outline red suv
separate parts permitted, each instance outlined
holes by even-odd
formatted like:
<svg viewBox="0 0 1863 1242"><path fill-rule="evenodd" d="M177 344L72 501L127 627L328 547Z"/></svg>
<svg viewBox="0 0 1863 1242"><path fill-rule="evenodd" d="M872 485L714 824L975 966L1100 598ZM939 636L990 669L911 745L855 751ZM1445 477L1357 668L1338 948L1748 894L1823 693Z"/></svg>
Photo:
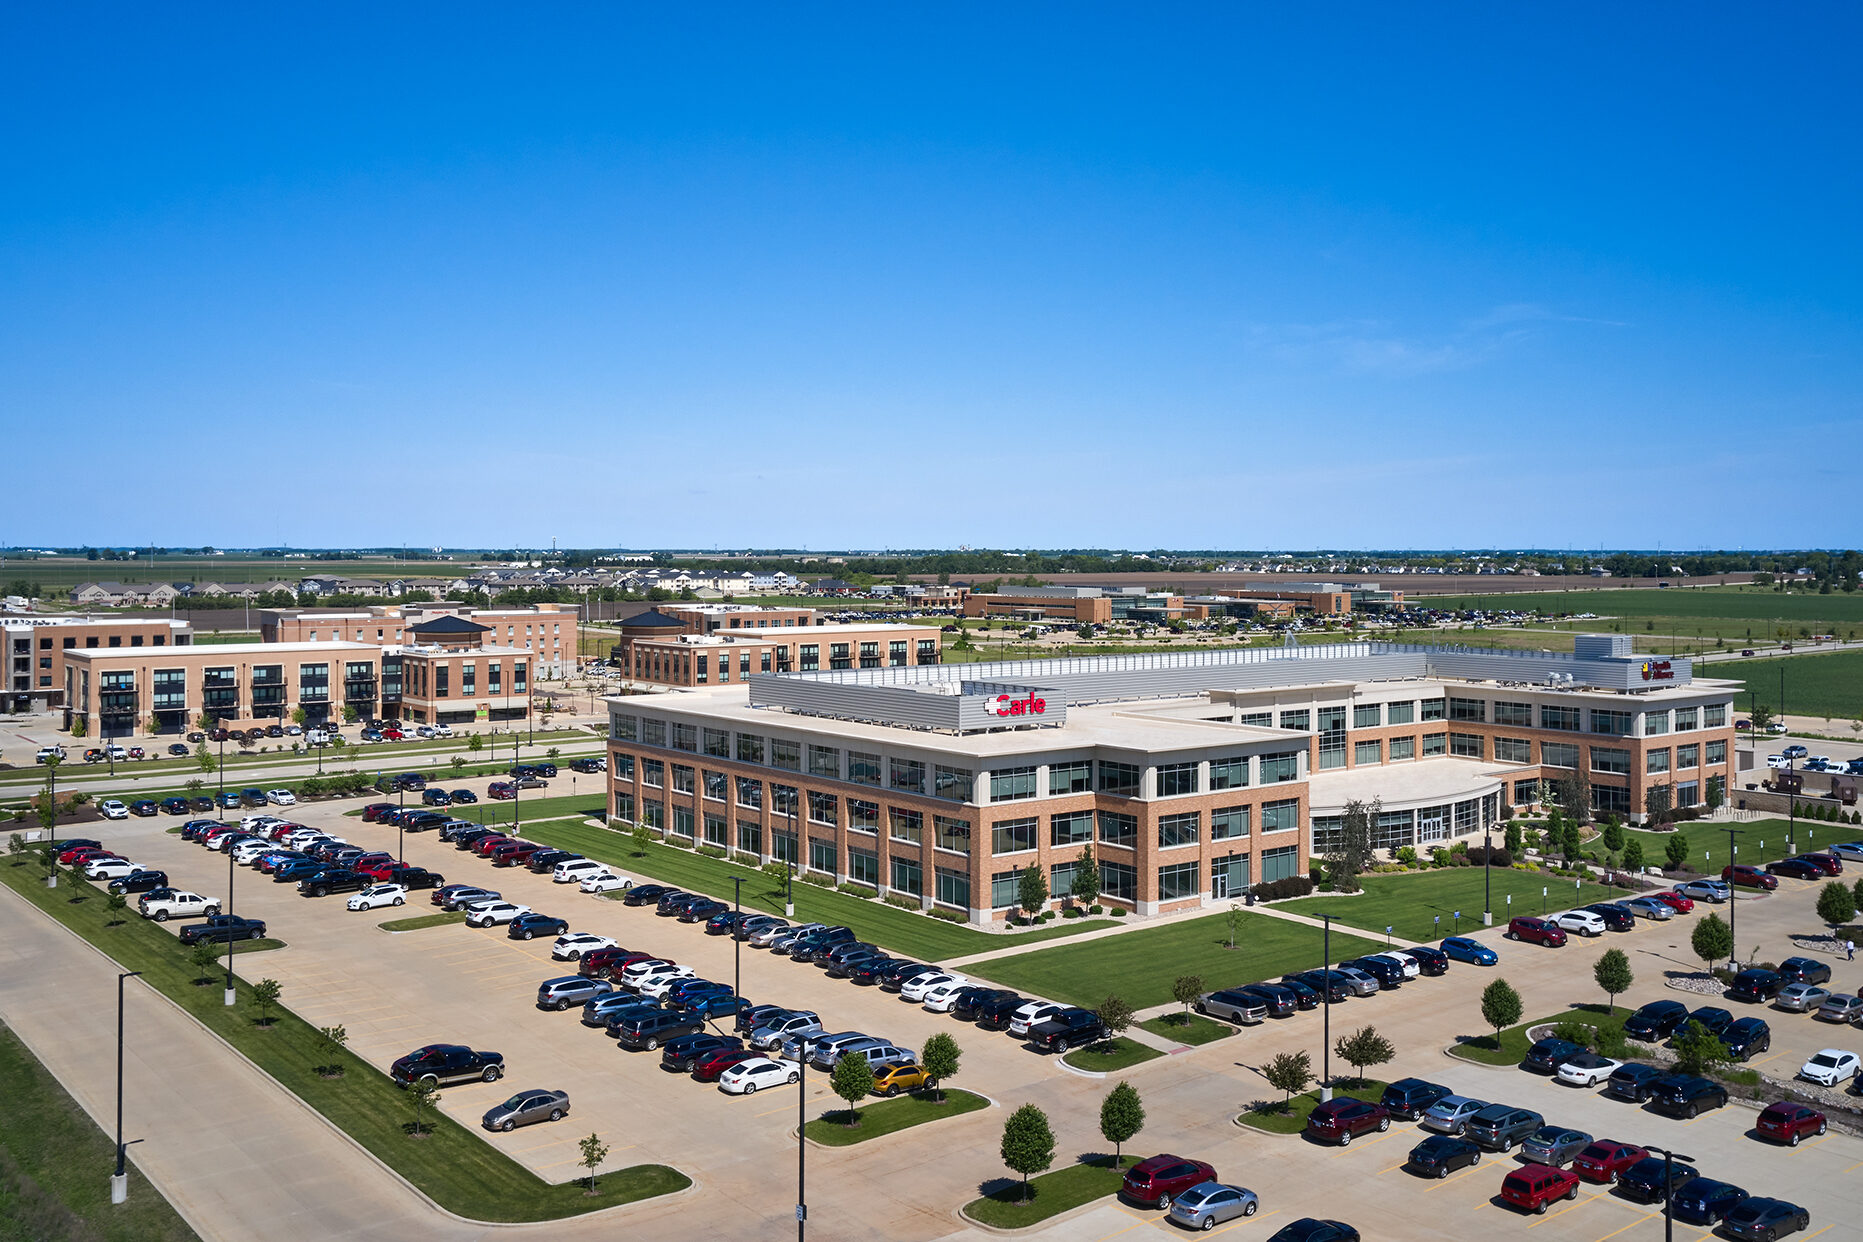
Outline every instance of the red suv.
<svg viewBox="0 0 1863 1242"><path fill-rule="evenodd" d="M495 866L503 867L507 866L522 865L542 847L535 843L513 839L502 843L493 849L490 854Z"/></svg>
<svg viewBox="0 0 1863 1242"><path fill-rule="evenodd" d="M366 822L376 822L383 813L397 809L397 805L390 803L374 803L366 806L362 809L361 818Z"/></svg>
<svg viewBox="0 0 1863 1242"><path fill-rule="evenodd" d="M1317 1141L1347 1145L1358 1135L1370 1132L1389 1130L1390 1112L1380 1104L1342 1098L1319 1104L1310 1113L1306 1127L1306 1134Z"/></svg>
<svg viewBox="0 0 1863 1242"><path fill-rule="evenodd" d="M1566 931L1541 917L1523 916L1511 920L1506 934L1508 938L1535 943L1551 947L1563 947L1567 940Z"/></svg>
<svg viewBox="0 0 1863 1242"><path fill-rule="evenodd" d="M1792 1102L1780 1102L1770 1105L1759 1114L1754 1128L1761 1136L1796 1147L1806 1135L1818 1136L1826 1133L1828 1125L1825 1115L1814 1109Z"/></svg>
<svg viewBox="0 0 1863 1242"><path fill-rule="evenodd" d="M393 871L406 866L404 862L397 860L385 853L375 853L362 857L351 864L351 869L361 874L369 876L381 882L389 881Z"/></svg>
<svg viewBox="0 0 1863 1242"><path fill-rule="evenodd" d="M489 857L493 849L501 845L508 843L513 839L502 835L493 834L472 843L470 847L471 852L483 857Z"/></svg>
<svg viewBox="0 0 1863 1242"><path fill-rule="evenodd" d="M764 1057L765 1053L748 1049L720 1049L702 1056L693 1064L692 1077L697 1082L714 1082L730 1066L746 1061Z"/></svg>
<svg viewBox="0 0 1863 1242"><path fill-rule="evenodd" d="M1217 1180L1213 1166L1203 1162L1165 1154L1145 1160L1126 1172L1120 1193L1131 1201L1146 1206L1154 1206L1168 1210L1175 1196L1202 1182Z"/></svg>
<svg viewBox="0 0 1863 1242"><path fill-rule="evenodd" d="M1778 878L1757 867L1743 864L1736 864L1724 867L1721 878L1730 884L1767 890L1775 890L1778 885Z"/></svg>
<svg viewBox="0 0 1863 1242"><path fill-rule="evenodd" d="M1843 866L1841 860L1834 855L1820 852L1799 855L1803 860L1812 864L1827 876L1834 876L1843 873Z"/></svg>
<svg viewBox="0 0 1863 1242"><path fill-rule="evenodd" d="M1515 1208L1543 1215L1551 1202L1561 1199L1576 1199L1580 1185L1579 1177L1563 1169L1539 1164L1528 1164L1506 1175L1501 1190L1501 1198Z"/></svg>
<svg viewBox="0 0 1863 1242"><path fill-rule="evenodd" d="M1608 1185L1616 1182L1619 1174L1645 1157L1649 1153L1641 1147L1620 1142L1604 1140L1592 1143L1581 1151L1572 1163L1572 1170L1583 1179Z"/></svg>
<svg viewBox="0 0 1863 1242"><path fill-rule="evenodd" d="M607 979L622 968L622 959L629 956L629 951L621 946L591 950L583 954L579 960L578 973L585 977Z"/></svg>

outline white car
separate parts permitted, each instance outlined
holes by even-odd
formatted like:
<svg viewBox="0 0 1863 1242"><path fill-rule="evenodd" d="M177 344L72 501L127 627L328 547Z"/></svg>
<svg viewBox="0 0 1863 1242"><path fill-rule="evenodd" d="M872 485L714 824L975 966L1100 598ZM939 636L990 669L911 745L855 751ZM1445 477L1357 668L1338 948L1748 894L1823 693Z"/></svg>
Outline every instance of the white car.
<svg viewBox="0 0 1863 1242"><path fill-rule="evenodd" d="M370 910L382 906L404 906L408 890L405 885L390 883L370 885L348 898L347 908L352 911Z"/></svg>
<svg viewBox="0 0 1863 1242"><path fill-rule="evenodd" d="M432 736L438 738L451 738L453 733L449 726L442 724L431 725Z"/></svg>
<svg viewBox="0 0 1863 1242"><path fill-rule="evenodd" d="M1568 910L1550 916L1550 922L1568 932L1594 937L1604 934L1608 929L1602 917L1594 912L1583 910Z"/></svg>
<svg viewBox="0 0 1863 1242"><path fill-rule="evenodd" d="M763 1057L740 1062L727 1068L719 1077L720 1089L729 1094L750 1095L763 1088L793 1084L799 1082L800 1070L796 1063L778 1058Z"/></svg>
<svg viewBox="0 0 1863 1242"><path fill-rule="evenodd" d="M1420 965L1417 960L1404 954L1395 951L1368 955L1376 960L1387 961L1403 970L1403 978L1407 980L1417 978L1420 973Z"/></svg>
<svg viewBox="0 0 1863 1242"><path fill-rule="evenodd" d="M239 826L242 831L251 832L264 832L277 825L286 822L278 817L266 813L242 817L239 822Z"/></svg>
<svg viewBox="0 0 1863 1242"><path fill-rule="evenodd" d="M630 989L636 989L638 984L655 972L664 968L671 968L674 964L667 960L654 958L632 963L624 968L618 982Z"/></svg>
<svg viewBox="0 0 1863 1242"><path fill-rule="evenodd" d="M1766 757L1766 763L1769 768L1776 769L1788 769L1791 765L1791 760L1781 754L1771 754Z"/></svg>
<svg viewBox="0 0 1863 1242"><path fill-rule="evenodd" d="M612 938L590 933L566 933L555 940L552 947L552 957L558 960L579 961L583 955L596 949L617 947L618 942Z"/></svg>
<svg viewBox="0 0 1863 1242"><path fill-rule="evenodd" d="M685 966L665 965L660 969L647 975L636 983L636 990L640 995L653 999L662 999L675 984L684 979L696 978L695 969Z"/></svg>
<svg viewBox="0 0 1863 1242"><path fill-rule="evenodd" d="M414 732L416 737L424 739L430 739L436 736L432 727L427 725L420 725L415 728Z"/></svg>
<svg viewBox="0 0 1863 1242"><path fill-rule="evenodd" d="M580 890L586 893L601 893L615 891L623 891L631 887L632 880L607 871L600 871L584 877L580 882Z"/></svg>
<svg viewBox="0 0 1863 1242"><path fill-rule="evenodd" d="M284 788L278 788L265 791L268 802L273 805L282 806L296 806L297 800L295 795L291 790Z"/></svg>
<svg viewBox="0 0 1863 1242"><path fill-rule="evenodd" d="M1842 843L1826 847L1828 852L1844 860L1863 862L1863 841L1857 842Z"/></svg>
<svg viewBox="0 0 1863 1242"><path fill-rule="evenodd" d="M129 813L126 804L116 799L105 799L98 804L99 810L105 818L113 820L128 819Z"/></svg>
<svg viewBox="0 0 1863 1242"><path fill-rule="evenodd" d="M295 849L315 840L322 839L327 835L320 830L306 827L290 831L283 839L283 843Z"/></svg>
<svg viewBox="0 0 1863 1242"><path fill-rule="evenodd" d="M114 856L97 858L85 864L84 873L89 880L109 880L122 878L140 869L138 865Z"/></svg>
<svg viewBox="0 0 1863 1242"><path fill-rule="evenodd" d="M300 726L296 724L290 724L285 726L284 731L287 736L302 736L305 730Z"/></svg>
<svg viewBox="0 0 1863 1242"><path fill-rule="evenodd" d="M567 883L578 882L589 875L606 872L605 865L592 859L582 858L566 860L557 864L553 869L552 878L554 883Z"/></svg>
<svg viewBox="0 0 1863 1242"><path fill-rule="evenodd" d="M945 984L955 982L966 986L970 982L966 977L952 972L927 972L908 980L901 988L900 995L903 1000L915 1003L923 1003L932 988Z"/></svg>
<svg viewBox="0 0 1863 1242"><path fill-rule="evenodd" d="M517 917L532 912L531 908L525 905L499 900L470 903L467 907L466 925L480 928L508 924Z"/></svg>
<svg viewBox="0 0 1863 1242"><path fill-rule="evenodd" d="M922 1002L925 1008L933 1012L950 1012L956 1001L958 993L973 984L969 979L958 978L927 988Z"/></svg>
<svg viewBox="0 0 1863 1242"><path fill-rule="evenodd" d="M277 843L263 839L242 841L232 848L231 855L237 865L248 866L256 862L259 857L278 849Z"/></svg>
<svg viewBox="0 0 1863 1242"><path fill-rule="evenodd" d="M1577 1086L1591 1087L1608 1080L1612 1073L1622 1066L1623 1062L1593 1054L1587 1053L1557 1067L1556 1077L1561 1082Z"/></svg>
<svg viewBox="0 0 1863 1242"><path fill-rule="evenodd" d="M1039 1001L1031 1001L1018 1008L1011 1017L1008 1033L1015 1039L1024 1039L1033 1026L1064 1010L1066 1006L1051 1002Z"/></svg>
<svg viewBox="0 0 1863 1242"><path fill-rule="evenodd" d="M1856 1053L1827 1048L1817 1053L1802 1066L1798 1076L1826 1087L1834 1087L1845 1081L1856 1077L1863 1064Z"/></svg>

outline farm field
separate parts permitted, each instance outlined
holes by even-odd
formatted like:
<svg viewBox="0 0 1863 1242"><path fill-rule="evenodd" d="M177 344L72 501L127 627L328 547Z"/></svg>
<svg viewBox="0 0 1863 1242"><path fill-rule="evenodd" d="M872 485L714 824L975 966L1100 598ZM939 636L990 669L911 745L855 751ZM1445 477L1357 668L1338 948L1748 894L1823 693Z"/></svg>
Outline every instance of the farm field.
<svg viewBox="0 0 1863 1242"><path fill-rule="evenodd" d="M1838 722L1863 718L1863 651L1844 651L1821 655L1808 655L1755 660L1711 667L1710 675L1733 678L1737 673L1746 688L1736 700L1736 708L1749 713L1759 704L1778 712L1781 708L1781 671L1784 675L1784 710L1796 716L1824 717ZM1840 724L1833 732L1848 737L1849 730Z"/></svg>
<svg viewBox="0 0 1863 1242"><path fill-rule="evenodd" d="M1634 589L1430 596L1417 600L1429 606L1454 609L1533 608L1546 612L1590 612L1609 617L1715 619L1747 623L1774 622L1797 624L1821 621L1847 625L1863 625L1863 594L1782 592L1763 587L1706 588L1642 590Z"/></svg>
<svg viewBox="0 0 1863 1242"><path fill-rule="evenodd" d="M335 574L347 577L451 577L460 575L472 562L462 561L280 559L275 557L190 556L175 555L129 561L95 561L74 557L9 559L0 577L9 581L19 579L41 584L54 596L62 596L71 586L90 581L115 581L133 584L191 581L233 583L254 583L275 579L292 580L310 574Z"/></svg>

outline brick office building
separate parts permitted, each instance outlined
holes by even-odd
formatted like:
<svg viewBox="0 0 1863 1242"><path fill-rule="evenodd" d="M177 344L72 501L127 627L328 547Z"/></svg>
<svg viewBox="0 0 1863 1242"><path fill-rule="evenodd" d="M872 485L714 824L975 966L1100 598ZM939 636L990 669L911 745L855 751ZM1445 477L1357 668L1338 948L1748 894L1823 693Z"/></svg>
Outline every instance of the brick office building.
<svg viewBox="0 0 1863 1242"><path fill-rule="evenodd" d="M1641 660L1616 636L1581 636L1575 656L1360 644L752 676L749 686L609 700L612 814L686 839L849 879L988 921L1015 907L1018 876L1029 865L1044 868L1054 894L1066 893L1083 847L1091 849L1101 869L1104 899L1150 914L1228 900L1253 883L1302 873L1351 800L1381 799L1377 844L1385 850L1471 838L1538 793L1539 781L1586 764L1597 809L1637 817L1652 785L1668 785L1678 804L1699 801L1709 779L1729 780L1733 687L1694 679L1687 661Z"/></svg>
<svg viewBox="0 0 1863 1242"><path fill-rule="evenodd" d="M740 683L758 673L935 665L941 660L941 632L934 627L899 624L820 624L809 610L722 610L665 608L624 620L611 656L629 680L650 685L681 688Z"/></svg>
<svg viewBox="0 0 1863 1242"><path fill-rule="evenodd" d="M484 641L525 651L538 679L560 679L572 673L578 664L578 611L571 605L544 604L477 609L458 605L377 605L352 609L262 611L259 630L265 642L343 641L368 642L385 648L417 641L416 630L442 617L460 617L484 627Z"/></svg>
<svg viewBox="0 0 1863 1242"><path fill-rule="evenodd" d="M65 705L66 657L69 652L87 650L108 651L187 646L194 640L188 621L129 617L88 618L53 616L7 616L0 619L0 650L5 652L5 691L0 700L9 714L41 711Z"/></svg>

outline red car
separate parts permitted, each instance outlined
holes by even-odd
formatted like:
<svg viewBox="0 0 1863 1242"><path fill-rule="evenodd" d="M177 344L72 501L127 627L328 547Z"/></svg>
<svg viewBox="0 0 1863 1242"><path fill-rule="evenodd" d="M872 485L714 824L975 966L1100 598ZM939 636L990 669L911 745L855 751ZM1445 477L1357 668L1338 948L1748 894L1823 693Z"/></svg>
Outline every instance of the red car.
<svg viewBox="0 0 1863 1242"><path fill-rule="evenodd" d="M492 783L488 788L488 797L497 800L509 800L516 798L516 788L510 781L498 781Z"/></svg>
<svg viewBox="0 0 1863 1242"><path fill-rule="evenodd" d="M383 739L390 741L397 741L404 740L405 736L404 732L397 728L383 728L381 732Z"/></svg>
<svg viewBox="0 0 1863 1242"><path fill-rule="evenodd" d="M626 963L622 960L631 957L643 961L646 955L633 955L623 947L616 946L588 951L582 955L579 962L578 973L586 977L606 979L619 972Z"/></svg>
<svg viewBox="0 0 1863 1242"><path fill-rule="evenodd" d="M504 867L522 864L542 847L534 843L516 839L509 839L496 846L488 855L496 866Z"/></svg>
<svg viewBox="0 0 1863 1242"><path fill-rule="evenodd" d="M392 877L392 872L407 865L403 862L385 854L365 856L351 865L351 869L360 874L366 875L380 882L388 882Z"/></svg>
<svg viewBox="0 0 1863 1242"><path fill-rule="evenodd" d="M1551 1203L1560 1199L1576 1199L1580 1185L1579 1177L1565 1170L1541 1164L1527 1164L1505 1175L1500 1194L1502 1200L1523 1211L1544 1214Z"/></svg>
<svg viewBox="0 0 1863 1242"><path fill-rule="evenodd" d="M366 806L362 809L361 818L366 822L376 822L384 812L396 810L398 805L389 803L374 803Z"/></svg>
<svg viewBox="0 0 1863 1242"><path fill-rule="evenodd" d="M500 835L491 835L474 842L470 846L471 852L483 857L489 857L493 849L498 846L510 842L511 838Z"/></svg>
<svg viewBox="0 0 1863 1242"><path fill-rule="evenodd" d="M1649 895L1667 905L1679 913L1691 913L1694 907L1694 900L1674 890L1659 890Z"/></svg>
<svg viewBox="0 0 1863 1242"><path fill-rule="evenodd" d="M766 1053L749 1049L723 1049L700 1057L693 1067L692 1076L696 1082L715 1082L724 1071L731 1066L745 1061L765 1057Z"/></svg>
<svg viewBox="0 0 1863 1242"><path fill-rule="evenodd" d="M1591 1143L1573 1159L1572 1170L1584 1180L1610 1185L1616 1182L1619 1174L1645 1157L1649 1153L1641 1147L1614 1141L1605 1140Z"/></svg>
<svg viewBox="0 0 1863 1242"><path fill-rule="evenodd" d="M1175 1196L1183 1191L1203 1182L1216 1180L1216 1172L1212 1166L1204 1162L1163 1154L1145 1160L1126 1172L1120 1192L1126 1198L1141 1205L1168 1209Z"/></svg>
<svg viewBox="0 0 1863 1242"><path fill-rule="evenodd" d="M1826 876L1835 876L1843 873L1843 866L1841 860L1834 855L1826 853L1819 852L1803 854L1799 857L1815 866Z"/></svg>
<svg viewBox="0 0 1863 1242"><path fill-rule="evenodd" d="M1390 1114L1381 1104L1341 1098L1319 1104L1310 1113L1306 1128L1307 1135L1317 1141L1346 1146L1358 1135L1389 1130Z"/></svg>
<svg viewBox="0 0 1863 1242"><path fill-rule="evenodd" d="M99 847L88 846L69 848L58 855L57 860L61 865L72 866L80 866L99 857L116 857L112 852Z"/></svg>
<svg viewBox="0 0 1863 1242"><path fill-rule="evenodd" d="M1821 1112L1803 1105L1790 1102L1780 1102L1770 1105L1760 1113L1755 1124L1755 1131L1763 1137L1795 1147L1807 1135L1820 1136L1826 1133L1828 1126L1827 1118Z"/></svg>
<svg viewBox="0 0 1863 1242"><path fill-rule="evenodd" d="M1533 916L1522 916L1511 919L1506 934L1508 938L1535 943L1550 947L1563 947L1567 940L1567 935L1563 929L1544 919Z"/></svg>
<svg viewBox="0 0 1863 1242"><path fill-rule="evenodd" d="M1732 885L1756 888L1767 891L1776 889L1778 885L1777 878L1758 867L1744 864L1735 864L1724 867L1721 878Z"/></svg>

